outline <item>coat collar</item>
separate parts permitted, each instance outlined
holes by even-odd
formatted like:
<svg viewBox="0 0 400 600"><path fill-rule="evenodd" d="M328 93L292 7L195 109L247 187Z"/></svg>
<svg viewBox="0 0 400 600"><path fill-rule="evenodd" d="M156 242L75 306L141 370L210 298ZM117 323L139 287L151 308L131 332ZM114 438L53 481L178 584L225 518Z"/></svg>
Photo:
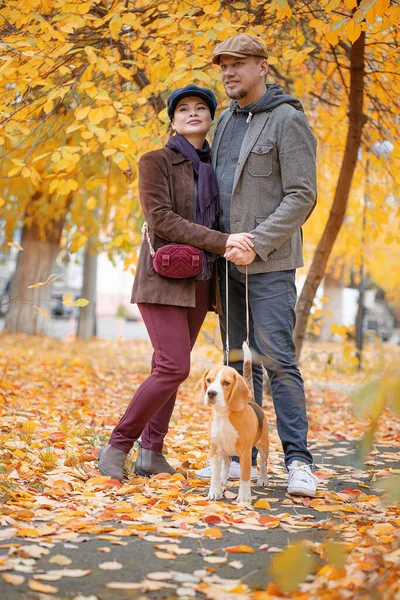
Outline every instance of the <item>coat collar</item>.
<svg viewBox="0 0 400 600"><path fill-rule="evenodd" d="M164 149L167 154L168 158L172 164L179 164L186 161L191 163L191 161L178 152L175 151L167 147L164 147Z"/></svg>

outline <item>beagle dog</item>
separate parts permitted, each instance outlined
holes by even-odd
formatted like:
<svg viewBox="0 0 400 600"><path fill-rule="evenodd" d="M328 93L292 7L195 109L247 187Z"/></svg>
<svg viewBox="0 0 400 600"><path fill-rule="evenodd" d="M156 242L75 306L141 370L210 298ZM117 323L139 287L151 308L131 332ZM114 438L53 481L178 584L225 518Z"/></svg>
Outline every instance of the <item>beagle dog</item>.
<svg viewBox="0 0 400 600"><path fill-rule="evenodd" d="M230 456L237 455L240 459L240 485L237 501L240 503L251 502L250 474L251 470L251 453L253 445L257 447L261 461L257 486L268 486L267 463L269 449L268 428L267 419L261 407L252 401L251 360L251 353L249 347L244 343L244 372L247 380L250 366L250 377L249 381L251 388L247 385L244 378L234 369L230 367L211 367L203 376L200 382L206 406L211 406L212 410L209 429L211 465L211 480L208 498L214 500L222 498L222 486L226 486L230 462Z"/></svg>

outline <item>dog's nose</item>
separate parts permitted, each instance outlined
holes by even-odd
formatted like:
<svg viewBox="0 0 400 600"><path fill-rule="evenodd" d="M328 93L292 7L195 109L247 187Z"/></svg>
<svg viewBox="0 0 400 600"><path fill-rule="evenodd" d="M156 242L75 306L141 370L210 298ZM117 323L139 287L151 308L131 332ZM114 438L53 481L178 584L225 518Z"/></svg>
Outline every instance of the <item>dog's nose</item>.
<svg viewBox="0 0 400 600"><path fill-rule="evenodd" d="M214 400L217 395L217 392L213 390L209 390L207 393L207 395L209 399L210 400Z"/></svg>

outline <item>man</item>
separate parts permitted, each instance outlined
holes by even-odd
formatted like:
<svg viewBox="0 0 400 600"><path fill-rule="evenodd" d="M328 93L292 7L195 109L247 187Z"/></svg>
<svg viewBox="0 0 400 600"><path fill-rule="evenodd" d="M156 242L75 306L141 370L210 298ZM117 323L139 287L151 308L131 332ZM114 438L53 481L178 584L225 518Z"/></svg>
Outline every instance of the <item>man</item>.
<svg viewBox="0 0 400 600"><path fill-rule="evenodd" d="M213 144L213 163L216 171L220 194L220 228L225 233L248 231L254 235L254 250L243 251L232 249L219 259L219 273L224 315L220 322L224 346L228 335L230 349L239 349L246 338L246 266L248 271L248 287L250 344L260 356L269 375L278 429L289 474L288 492L295 495L316 496L316 480L311 471L312 457L307 447L308 424L303 382L296 362L293 336L296 296L295 269L303 265L301 227L312 211L316 202L316 139L309 126L300 102L284 92L278 84L267 85L268 55L265 45L252 35L240 34L226 40L215 47L211 62L219 65L223 84L227 94L232 100L230 108L222 114L216 127ZM254 364L253 377L256 402L262 406L262 366ZM240 467L234 456L229 475L231 479L238 478ZM229 323L226 322L226 265L228 263ZM198 476L206 478L210 475L207 468L197 472ZM242 362L236 361L230 365L242 372ZM253 465L257 453L253 448Z"/></svg>

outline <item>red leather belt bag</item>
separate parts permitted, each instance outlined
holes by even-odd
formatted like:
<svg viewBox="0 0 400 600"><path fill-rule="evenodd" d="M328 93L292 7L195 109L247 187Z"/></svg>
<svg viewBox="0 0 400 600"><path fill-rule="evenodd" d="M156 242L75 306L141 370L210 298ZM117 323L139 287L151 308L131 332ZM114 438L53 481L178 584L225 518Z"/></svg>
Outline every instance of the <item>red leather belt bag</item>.
<svg viewBox="0 0 400 600"><path fill-rule="evenodd" d="M185 244L172 243L164 246L155 251L151 244L148 229L147 223L144 223L143 230L149 245L154 270L159 275L164 277L177 279L193 277L202 272L202 252L198 248Z"/></svg>

